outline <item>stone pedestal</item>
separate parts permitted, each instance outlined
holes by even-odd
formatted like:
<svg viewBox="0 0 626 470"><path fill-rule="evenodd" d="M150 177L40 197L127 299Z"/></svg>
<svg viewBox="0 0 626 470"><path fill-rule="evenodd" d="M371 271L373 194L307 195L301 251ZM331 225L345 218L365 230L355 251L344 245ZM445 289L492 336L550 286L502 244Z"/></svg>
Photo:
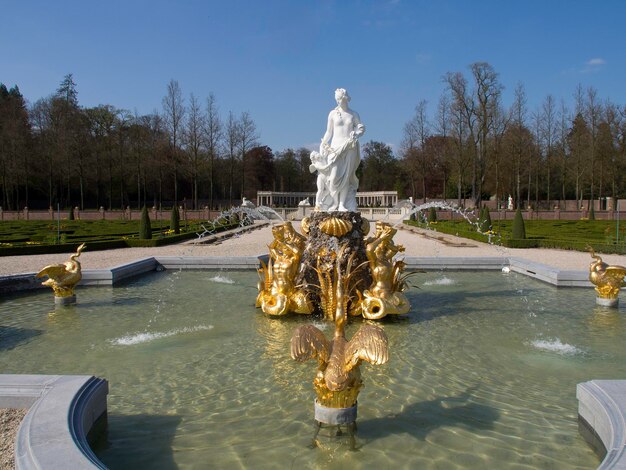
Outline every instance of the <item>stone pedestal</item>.
<svg viewBox="0 0 626 470"><path fill-rule="evenodd" d="M607 307L616 308L618 307L619 299L617 298L613 299L607 298L598 297L597 295L596 300L596 304L600 306Z"/></svg>
<svg viewBox="0 0 626 470"><path fill-rule="evenodd" d="M315 409L315 420L319 423L330 425L347 425L355 422L357 418L357 408L358 404L348 408L330 408L319 404L316 399L314 403Z"/></svg>
<svg viewBox="0 0 626 470"><path fill-rule="evenodd" d="M313 304L319 307L320 303L320 298L314 286L319 284L318 275L315 269L318 265L318 258L322 265L327 265L335 255L340 257L339 263L342 274L345 274L348 261L351 255L355 253L352 266L353 270L362 265L358 272L353 276L350 286L352 295L355 295L354 287L360 291L370 287L372 280L371 275L367 266L367 261L364 238L369 231L369 221L361 217L360 212L326 212L314 211L303 223L303 230L308 226L308 234L305 249L301 259L301 266L295 282L297 284L309 284L313 293ZM341 227L351 227L345 233L341 233ZM330 227L337 227L334 231Z"/></svg>
<svg viewBox="0 0 626 470"><path fill-rule="evenodd" d="M55 296L55 305L68 305L75 304L76 302L76 296L74 293L74 295L62 297Z"/></svg>

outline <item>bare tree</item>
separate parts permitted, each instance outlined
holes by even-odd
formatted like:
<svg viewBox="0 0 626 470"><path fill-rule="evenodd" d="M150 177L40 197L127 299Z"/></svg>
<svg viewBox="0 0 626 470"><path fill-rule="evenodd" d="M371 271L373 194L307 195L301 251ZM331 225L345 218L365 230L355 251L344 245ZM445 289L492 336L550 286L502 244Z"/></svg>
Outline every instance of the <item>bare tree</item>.
<svg viewBox="0 0 626 470"><path fill-rule="evenodd" d="M552 95L547 95L541 107L540 128L539 136L540 140L540 144L543 149L543 154L545 158L546 178L546 201L548 204L551 199L551 182L552 176L551 172L555 141L557 130L557 114L555 100Z"/></svg>
<svg viewBox="0 0 626 470"><path fill-rule="evenodd" d="M231 111L229 112L228 119L226 123L225 134L225 142L226 152L228 159L228 190L229 206L232 206L234 197L233 190L234 188L235 167L237 159L238 150L238 146L240 142L240 124Z"/></svg>
<svg viewBox="0 0 626 470"><path fill-rule="evenodd" d="M510 120L510 115L503 110L501 106L495 106L493 118L493 156L492 158L495 170L495 191L496 201L501 201L501 167L502 143L504 136L509 126Z"/></svg>
<svg viewBox="0 0 626 470"><path fill-rule="evenodd" d="M424 146L427 139L430 134L430 125L428 122L426 113L427 105L427 100L422 100L415 106L415 114L405 125L403 139L401 146L405 168L410 178L411 182L412 196L417 198L417 181L420 180L421 191L421 195L424 201L426 200L426 180L429 176L428 169L428 157L424 151Z"/></svg>
<svg viewBox="0 0 626 470"><path fill-rule="evenodd" d="M216 104L215 96L211 93L207 99L206 106L204 138L209 160L209 208L213 210L214 184L214 174L216 158L218 158L223 135L223 127L219 115L219 111Z"/></svg>
<svg viewBox="0 0 626 470"><path fill-rule="evenodd" d="M185 113L185 107L181 89L177 81L172 79L167 86L167 92L162 101L164 113L164 117L170 136L170 158L173 169L174 185L174 204L178 203L178 180L180 156L179 153L179 147L181 135L183 128L183 121Z"/></svg>
<svg viewBox="0 0 626 470"><path fill-rule="evenodd" d="M589 148L590 170L590 204L594 204L595 190L595 172L597 148L598 127L599 128L602 111L602 107L597 96L597 91L592 87L588 87L586 94L586 98L584 110L585 119L588 123L590 135ZM598 197L602 197L601 191Z"/></svg>
<svg viewBox="0 0 626 470"><path fill-rule="evenodd" d="M241 164L241 197L246 196L245 188L246 174L246 157L250 149L258 145L258 136L256 128L256 125L250 116L248 112L243 112L239 120L239 136L238 148Z"/></svg>
<svg viewBox="0 0 626 470"><path fill-rule="evenodd" d="M557 124L556 129L557 133L556 137L557 143L555 150L557 154L559 163L559 182L560 186L559 191L559 198L562 202L566 200L566 187L568 176L567 165L568 159L567 144L568 122L569 111L563 99L561 99L560 107L558 108L557 117Z"/></svg>
<svg viewBox="0 0 626 470"><path fill-rule="evenodd" d="M475 104L466 79L460 72L445 74L444 80L451 95L451 113L454 129L453 133L456 143L455 165L457 174L457 191L458 203L461 204L466 169L468 165L472 163L472 198L476 196L477 161L476 156L477 152Z"/></svg>
<svg viewBox="0 0 626 470"><path fill-rule="evenodd" d="M192 92L190 99L187 119L185 123L184 134L184 141L190 165L193 191L193 208L198 209L198 180L201 166L203 162L203 155L201 151L204 143L204 135L203 130L205 127L205 120L199 102Z"/></svg>
<svg viewBox="0 0 626 470"><path fill-rule="evenodd" d="M522 195L521 188L522 171L526 168L525 164L530 162L530 143L529 134L526 122L527 109L526 104L527 101L524 87L520 82L517 86L514 92L514 102L511 109L511 121L513 125L513 136L515 184L516 207L521 207L521 199Z"/></svg>
<svg viewBox="0 0 626 470"><path fill-rule="evenodd" d="M446 192L449 174L449 163L451 159L451 154L452 148L450 144L450 138L452 124L451 115L451 106L449 94L444 93L440 97L438 104L436 117L435 130L443 139L445 143L444 145L442 158L439 163L441 167L441 173L443 177L443 199L446 200Z"/></svg>
<svg viewBox="0 0 626 470"><path fill-rule="evenodd" d="M475 179L474 200L478 206L482 200L482 192L487 172L488 144L488 139L494 126L494 115L499 103L502 87L498 80L498 75L490 64L483 62L480 62L470 65L476 88L475 93L476 97L477 139L478 146L477 159L477 174Z"/></svg>

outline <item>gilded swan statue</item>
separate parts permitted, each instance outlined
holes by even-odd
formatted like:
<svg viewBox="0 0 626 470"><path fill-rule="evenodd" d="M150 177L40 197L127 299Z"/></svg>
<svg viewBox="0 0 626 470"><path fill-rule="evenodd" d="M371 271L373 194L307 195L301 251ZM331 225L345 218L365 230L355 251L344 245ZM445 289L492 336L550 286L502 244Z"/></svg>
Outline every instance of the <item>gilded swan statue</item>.
<svg viewBox="0 0 626 470"><path fill-rule="evenodd" d="M37 279L48 275L48 279L41 284L52 288L56 297L69 297L74 295L74 288L82 278L81 265L77 259L86 246L83 242L77 249L76 253L72 254L69 260L64 263L49 265L43 268L40 272L36 274Z"/></svg>
<svg viewBox="0 0 626 470"><path fill-rule="evenodd" d="M626 275L626 268L622 266L611 266L604 262L601 257L595 254L593 248L588 247L592 258L595 260L590 263L589 272L589 280L596 286L595 289L599 297L607 299L617 299L620 290L624 283L624 278Z"/></svg>

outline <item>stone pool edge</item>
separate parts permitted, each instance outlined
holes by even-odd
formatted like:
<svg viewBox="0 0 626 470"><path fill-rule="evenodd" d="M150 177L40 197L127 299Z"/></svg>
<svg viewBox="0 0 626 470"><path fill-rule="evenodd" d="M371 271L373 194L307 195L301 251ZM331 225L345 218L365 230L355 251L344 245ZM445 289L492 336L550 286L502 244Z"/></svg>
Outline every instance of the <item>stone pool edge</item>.
<svg viewBox="0 0 626 470"><path fill-rule="evenodd" d="M423 270L428 271L443 271L447 270L460 271L500 270L506 266L512 271L558 287L593 287L588 278L588 271L561 270L550 266L515 257L408 257L404 258L407 271ZM176 256L157 256L140 259L107 269L83 270L83 277L78 286L112 286L131 278L154 271L165 270L199 269L212 270L256 270L259 265L259 259L267 258L267 253L256 256L234 257L198 257ZM41 280L36 278L34 272L14 275L0 276L0 294L43 288Z"/></svg>
<svg viewBox="0 0 626 470"><path fill-rule="evenodd" d="M598 469L612 469L617 468L626 469L626 380L592 380L577 384L576 396L579 401L578 415L581 426L587 430L585 437L594 448L599 444L604 447L605 455Z"/></svg>
<svg viewBox="0 0 626 470"><path fill-rule="evenodd" d="M106 469L90 448L87 436L96 423L106 419L107 407L108 381L100 378L84 375L53 375L1 374L0 379L0 407L9 408L27 408L28 412L19 427L15 444L15 466L17 470L45 469Z"/></svg>

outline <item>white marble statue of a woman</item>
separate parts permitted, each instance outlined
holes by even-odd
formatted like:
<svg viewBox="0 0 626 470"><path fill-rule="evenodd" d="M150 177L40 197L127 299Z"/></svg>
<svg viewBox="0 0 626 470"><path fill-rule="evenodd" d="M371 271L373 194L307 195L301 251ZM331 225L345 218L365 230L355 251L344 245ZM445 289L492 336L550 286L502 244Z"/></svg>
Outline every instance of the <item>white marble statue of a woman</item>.
<svg viewBox="0 0 626 470"><path fill-rule="evenodd" d="M318 177L318 191L316 197L316 207L323 211L357 211L356 194L358 187L358 180L356 172L360 162L360 149L358 139L365 133L365 127L361 122L358 114L347 106L350 98L345 89L341 88L335 91L335 99L338 106L329 113L326 132L322 139L319 155L314 155L311 171L319 171L321 177Z"/></svg>

